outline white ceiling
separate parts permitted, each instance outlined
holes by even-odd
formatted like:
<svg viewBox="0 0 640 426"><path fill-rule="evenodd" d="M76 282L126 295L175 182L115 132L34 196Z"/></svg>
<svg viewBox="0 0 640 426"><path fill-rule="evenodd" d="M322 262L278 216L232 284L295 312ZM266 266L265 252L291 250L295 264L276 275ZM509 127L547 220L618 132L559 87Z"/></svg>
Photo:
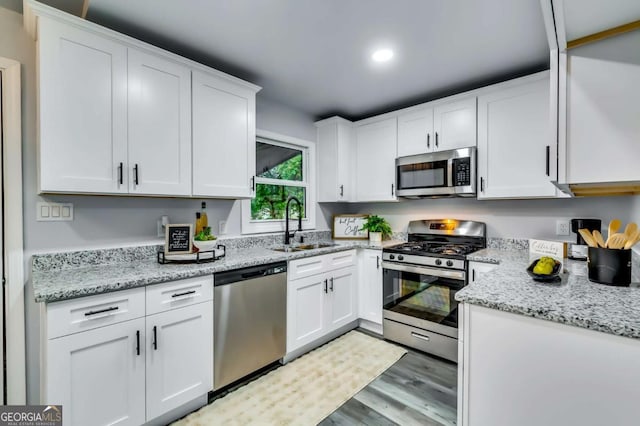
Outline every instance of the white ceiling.
<svg viewBox="0 0 640 426"><path fill-rule="evenodd" d="M549 53L539 0L187 0L90 0L87 19L187 56L262 86L261 96L279 101L319 118L337 113L349 118L360 118L547 67ZM384 66L374 66L369 58L372 50L380 46L390 46L395 52L394 61Z"/></svg>

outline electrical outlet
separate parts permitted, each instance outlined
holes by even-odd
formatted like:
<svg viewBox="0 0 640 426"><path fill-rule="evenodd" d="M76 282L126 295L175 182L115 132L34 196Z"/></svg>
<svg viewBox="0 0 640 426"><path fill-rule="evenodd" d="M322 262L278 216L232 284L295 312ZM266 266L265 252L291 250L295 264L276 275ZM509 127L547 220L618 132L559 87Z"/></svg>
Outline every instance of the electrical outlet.
<svg viewBox="0 0 640 426"><path fill-rule="evenodd" d="M570 227L569 220L560 219L562 220L556 220L556 235L561 236L569 236L570 234Z"/></svg>
<svg viewBox="0 0 640 426"><path fill-rule="evenodd" d="M223 220L219 221L219 235L223 235L227 233L226 226L227 222Z"/></svg>

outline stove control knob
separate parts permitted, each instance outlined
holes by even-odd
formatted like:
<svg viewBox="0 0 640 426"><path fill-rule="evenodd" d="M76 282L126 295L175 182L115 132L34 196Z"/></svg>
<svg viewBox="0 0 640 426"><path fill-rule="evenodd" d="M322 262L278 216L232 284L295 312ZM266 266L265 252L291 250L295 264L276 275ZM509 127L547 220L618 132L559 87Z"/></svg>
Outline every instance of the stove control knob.
<svg viewBox="0 0 640 426"><path fill-rule="evenodd" d="M395 259L395 255L391 254L390 253L389 258L390 260L394 260Z"/></svg>
<svg viewBox="0 0 640 426"><path fill-rule="evenodd" d="M438 259L436 259L435 262L436 265L439 266L442 264L442 260Z"/></svg>
<svg viewBox="0 0 640 426"><path fill-rule="evenodd" d="M448 267L452 267L453 265L453 261L449 260L446 262L446 264Z"/></svg>
<svg viewBox="0 0 640 426"><path fill-rule="evenodd" d="M404 259L403 255L399 255L398 258L398 260L403 261L401 260L405 260Z"/></svg>

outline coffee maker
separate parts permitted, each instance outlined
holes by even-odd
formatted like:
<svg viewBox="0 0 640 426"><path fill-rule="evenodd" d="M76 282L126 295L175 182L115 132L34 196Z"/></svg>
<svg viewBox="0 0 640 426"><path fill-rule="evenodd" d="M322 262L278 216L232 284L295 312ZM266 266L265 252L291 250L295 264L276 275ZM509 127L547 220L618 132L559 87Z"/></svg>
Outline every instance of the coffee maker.
<svg viewBox="0 0 640 426"><path fill-rule="evenodd" d="M602 223L600 219L571 219L571 228L572 232L576 233L576 244L571 246L569 258L576 260L587 260L587 244L578 232L579 229L586 229L590 231L596 230L601 231L601 227Z"/></svg>

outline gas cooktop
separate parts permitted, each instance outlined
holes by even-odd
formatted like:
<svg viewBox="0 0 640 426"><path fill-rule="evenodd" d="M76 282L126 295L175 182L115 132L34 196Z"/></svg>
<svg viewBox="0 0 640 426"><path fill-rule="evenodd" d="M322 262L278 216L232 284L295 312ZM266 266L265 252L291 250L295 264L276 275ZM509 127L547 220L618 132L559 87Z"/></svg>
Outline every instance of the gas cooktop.
<svg viewBox="0 0 640 426"><path fill-rule="evenodd" d="M425 256L436 255L442 257L463 258L467 255L483 248L481 244L462 243L432 242L414 241L390 247L384 251L391 253L402 253Z"/></svg>

